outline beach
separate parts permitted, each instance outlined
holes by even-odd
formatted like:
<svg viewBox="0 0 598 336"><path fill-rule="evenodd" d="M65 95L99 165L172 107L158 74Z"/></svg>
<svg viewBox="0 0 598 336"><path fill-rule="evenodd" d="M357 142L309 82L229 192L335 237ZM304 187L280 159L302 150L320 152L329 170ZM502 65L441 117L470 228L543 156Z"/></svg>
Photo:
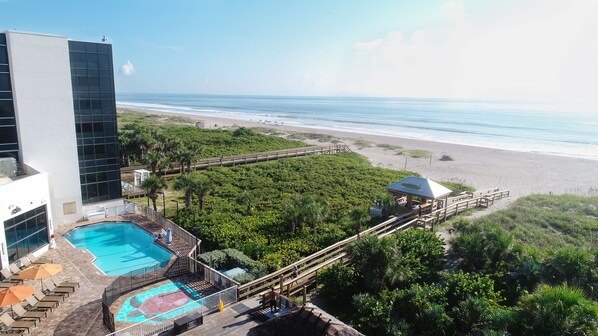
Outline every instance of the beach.
<svg viewBox="0 0 598 336"><path fill-rule="evenodd" d="M411 139L392 136L354 133L336 130L284 125L265 121L255 122L181 113L140 109L133 109L140 112L168 116L180 116L204 122L206 128L218 128L238 126L257 128L262 132L269 128L282 136L293 134L308 144L325 145L333 142L346 144L354 151L368 158L372 165L395 170L407 169L434 180L464 183L479 189L498 187L503 190L511 190L511 197L505 202L501 202L502 206L506 206L519 197L531 194L571 194L587 196L598 196L598 161L553 155L513 151ZM418 153L424 157L414 158L409 156L409 151L426 151ZM402 155L397 155L397 151L408 152ZM320 133L328 137L314 136ZM448 160L439 160L444 156ZM308 137L300 133L308 133Z"/></svg>

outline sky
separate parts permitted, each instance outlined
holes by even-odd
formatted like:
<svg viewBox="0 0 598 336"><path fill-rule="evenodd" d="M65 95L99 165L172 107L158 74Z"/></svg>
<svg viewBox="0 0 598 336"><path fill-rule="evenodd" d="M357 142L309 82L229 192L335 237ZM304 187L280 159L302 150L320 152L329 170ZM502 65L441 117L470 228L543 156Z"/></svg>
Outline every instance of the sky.
<svg viewBox="0 0 598 336"><path fill-rule="evenodd" d="M300 0L292 1L258 0L186 0L174 1L128 0L124 1L0 0L0 31L11 29L65 35L72 39L98 41L105 35L113 45L116 89L118 93L172 93L323 96L376 96L442 98L554 100L592 102L598 100L598 0L438 0L418 1L388 0Z"/></svg>

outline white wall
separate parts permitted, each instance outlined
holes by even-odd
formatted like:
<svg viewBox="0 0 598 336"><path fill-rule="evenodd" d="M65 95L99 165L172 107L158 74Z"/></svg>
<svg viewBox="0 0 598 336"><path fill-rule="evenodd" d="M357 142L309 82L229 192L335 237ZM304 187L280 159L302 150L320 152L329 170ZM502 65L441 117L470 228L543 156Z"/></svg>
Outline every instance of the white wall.
<svg viewBox="0 0 598 336"><path fill-rule="evenodd" d="M82 208L72 91L69 55L67 37L61 37L10 31L6 33L16 118L18 127L20 154L23 162L39 171L48 173L54 225L73 222L82 217ZM64 215L63 203L76 202L76 214Z"/></svg>
<svg viewBox="0 0 598 336"><path fill-rule="evenodd" d="M9 219L36 208L44 204L50 205L50 191L48 185L48 174L44 173L40 173L32 176L21 177L7 184L0 185L0 224ZM8 257L6 249L6 241L4 228L0 232L0 252L1 268L5 268L8 264ZM49 220L48 225L48 229L50 236L53 232L52 217L52 211L51 206L47 206L47 212ZM19 212L12 214L11 211L15 207L21 208Z"/></svg>

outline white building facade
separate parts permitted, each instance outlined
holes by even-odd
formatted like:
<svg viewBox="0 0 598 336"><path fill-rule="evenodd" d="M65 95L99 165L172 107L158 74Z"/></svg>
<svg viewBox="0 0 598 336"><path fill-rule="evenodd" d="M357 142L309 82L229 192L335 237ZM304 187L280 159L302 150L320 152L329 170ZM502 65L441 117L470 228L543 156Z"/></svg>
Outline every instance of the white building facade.
<svg viewBox="0 0 598 336"><path fill-rule="evenodd" d="M93 211L105 204L122 204L120 176L111 44L73 41L61 36L8 31L0 34L0 160L14 160L17 164L17 174L0 171L0 223L4 226L0 233L0 267L4 267L29 253L41 253L48 248L54 226L81 220L86 212Z"/></svg>

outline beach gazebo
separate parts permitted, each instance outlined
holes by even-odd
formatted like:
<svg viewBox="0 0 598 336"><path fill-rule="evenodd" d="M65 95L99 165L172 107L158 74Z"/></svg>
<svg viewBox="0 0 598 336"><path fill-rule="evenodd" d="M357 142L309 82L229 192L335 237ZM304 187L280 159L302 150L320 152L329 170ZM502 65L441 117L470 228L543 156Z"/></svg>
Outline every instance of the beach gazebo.
<svg viewBox="0 0 598 336"><path fill-rule="evenodd" d="M426 201L430 200L432 204L436 200L445 198L443 204L446 204L446 200L452 191L436 182L429 179L415 176L411 176L387 186L387 190L395 197L395 200L404 198L404 202L398 202L399 204L404 203L407 209L413 209L413 198L416 197L420 199L420 209L426 208L430 206Z"/></svg>

